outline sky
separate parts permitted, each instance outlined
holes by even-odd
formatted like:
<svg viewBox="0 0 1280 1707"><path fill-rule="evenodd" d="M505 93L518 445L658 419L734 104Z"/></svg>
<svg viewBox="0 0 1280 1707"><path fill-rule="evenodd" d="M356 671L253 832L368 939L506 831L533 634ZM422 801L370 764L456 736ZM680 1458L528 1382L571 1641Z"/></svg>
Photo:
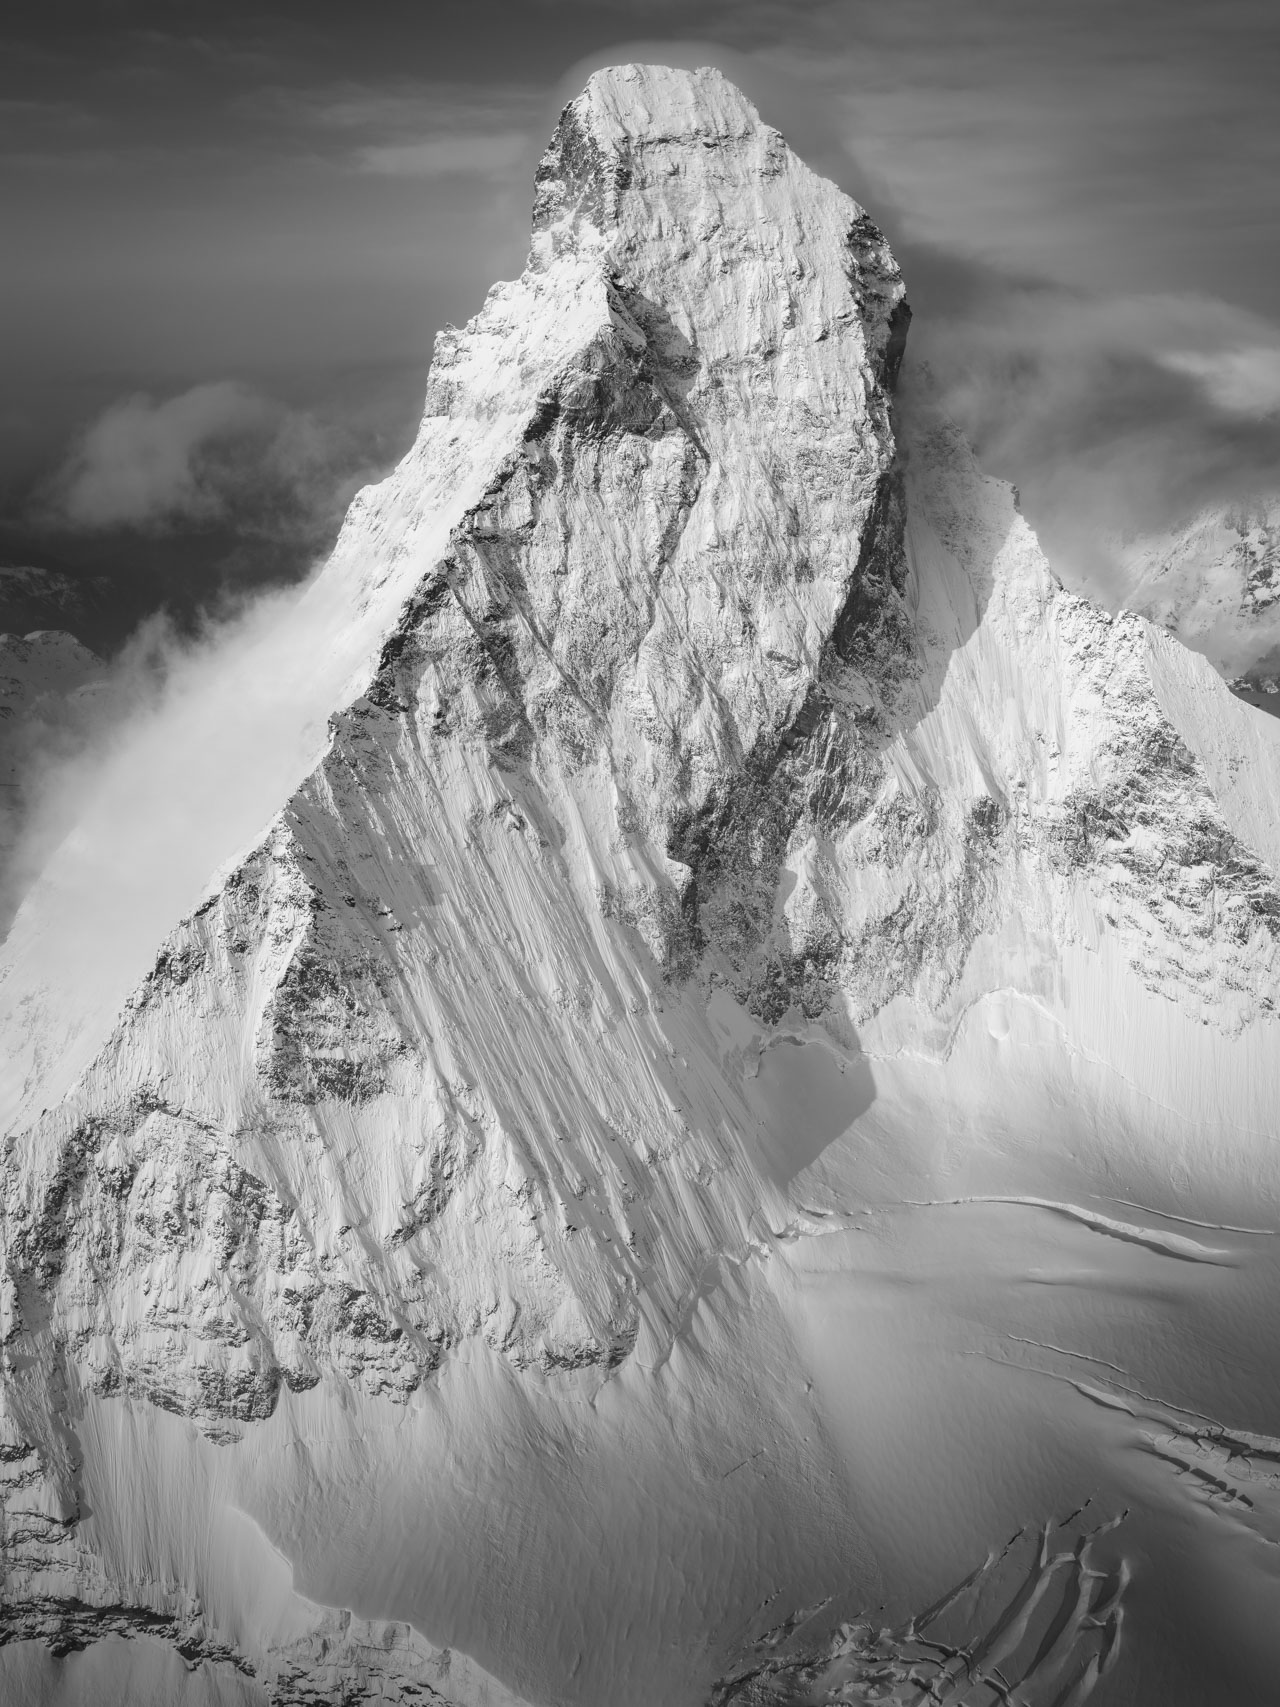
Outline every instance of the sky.
<svg viewBox="0 0 1280 1707"><path fill-rule="evenodd" d="M1194 507L1275 491L1280 432L1280 24L1266 0L836 0L815 4L754 0L520 0L367 0L359 7L322 0L11 0L0 18L0 366L0 560L148 575L152 596L194 601L222 582L297 574L326 547L350 492L408 446L437 328L473 314L490 283L524 264L532 171L559 109L598 64L634 58L721 65L806 159L865 203L884 226L903 266L913 307L912 352L996 472L1018 481L1032 519L1064 554L1096 569L1116 534L1169 525Z"/></svg>

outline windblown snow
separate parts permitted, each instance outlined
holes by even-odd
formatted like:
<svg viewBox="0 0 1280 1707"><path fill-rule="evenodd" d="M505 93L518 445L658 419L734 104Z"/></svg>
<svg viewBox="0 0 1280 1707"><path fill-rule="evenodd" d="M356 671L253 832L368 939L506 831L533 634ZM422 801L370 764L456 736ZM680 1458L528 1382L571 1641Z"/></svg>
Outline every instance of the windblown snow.
<svg viewBox="0 0 1280 1707"><path fill-rule="evenodd" d="M897 264L868 214L805 167L720 74L627 65L598 73L565 112L538 172L528 270L438 342L418 441L388 480L359 494L320 577L186 672L155 718L184 721L185 764L165 769L156 721L104 764L77 830L50 861L3 946L2 1678L11 1698L36 1703L423 1701L635 1707L848 1700L1199 1703L1264 1699L1280 1658L1267 1553L1280 1539L1280 1405L1266 1359L1280 1311L1275 1130L1280 1108L1280 723L1232 696L1209 662L1135 614L1110 615L1061 587L1017 507L910 379L893 401L909 317Z"/></svg>

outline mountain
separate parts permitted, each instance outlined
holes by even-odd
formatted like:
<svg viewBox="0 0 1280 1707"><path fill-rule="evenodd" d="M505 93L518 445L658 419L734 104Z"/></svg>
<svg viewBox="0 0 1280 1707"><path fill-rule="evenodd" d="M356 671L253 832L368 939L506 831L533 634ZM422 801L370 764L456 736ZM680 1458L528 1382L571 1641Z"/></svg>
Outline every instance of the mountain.
<svg viewBox="0 0 1280 1707"><path fill-rule="evenodd" d="M892 397L909 319L897 264L867 213L805 167L720 74L627 65L598 73L564 113L537 175L529 267L438 341L419 438L390 478L358 495L322 574L233 629L103 761L96 792L23 906L3 950L3 1678L27 1701L662 1703L875 1699L969 1701L1222 1703L1264 1696L1276 1659L1264 1547L1280 1539L1280 1420L1264 1351L1277 1303L1275 1117L1280 1107L1280 724L1232 696L1208 662L1135 614L1111 616L1061 587L1015 503L922 396Z"/></svg>
<svg viewBox="0 0 1280 1707"><path fill-rule="evenodd" d="M1118 543L1115 554L1121 573L1120 592L1128 606L1164 626L1189 645L1205 653L1244 695L1275 710L1280 672L1280 502L1273 499L1203 510L1177 529Z"/></svg>
<svg viewBox="0 0 1280 1707"><path fill-rule="evenodd" d="M75 576L53 569L0 565L0 629L20 634L35 630L70 630L83 642L83 633L94 633L102 624L112 603L113 585L108 577Z"/></svg>
<svg viewBox="0 0 1280 1707"><path fill-rule="evenodd" d="M0 755L0 786L14 786L17 781L17 756L13 749L17 734L41 716L49 717L71 697L82 694L100 680L105 669L100 659L68 633L54 630L38 630L24 636L0 633L0 737L5 743Z"/></svg>

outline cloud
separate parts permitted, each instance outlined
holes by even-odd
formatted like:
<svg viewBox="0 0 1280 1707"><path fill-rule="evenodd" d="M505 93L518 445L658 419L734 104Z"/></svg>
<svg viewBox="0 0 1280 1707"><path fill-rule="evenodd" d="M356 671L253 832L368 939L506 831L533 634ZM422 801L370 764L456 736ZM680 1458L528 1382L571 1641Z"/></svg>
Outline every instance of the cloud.
<svg viewBox="0 0 1280 1707"><path fill-rule="evenodd" d="M1274 69L1268 52L1270 17L1261 0L1230 0L1208 12L1198 0L1142 0L1123 8L1098 0L1028 6L1015 0L895 0L891 7L836 0L761 45L758 57L808 84L810 107L841 132L862 192L897 209L903 235L1087 289L1148 290L1191 279L1260 309L1274 300L1276 214L1280 212L1280 135L1274 122Z"/></svg>
<svg viewBox="0 0 1280 1707"><path fill-rule="evenodd" d="M83 533L127 529L153 532L234 521L237 531L246 537L325 524L370 470L355 432L285 405L244 384L227 380L201 383L164 400L137 393L110 403L82 432L41 496L45 523Z"/></svg>
<svg viewBox="0 0 1280 1707"><path fill-rule="evenodd" d="M528 135L519 131L502 131L490 134L456 134L432 136L421 140L365 146L356 155L362 170L395 177L437 178L448 175L467 174L485 176L506 171L519 163L530 145Z"/></svg>
<svg viewBox="0 0 1280 1707"><path fill-rule="evenodd" d="M232 381L201 384L159 403L142 393L124 398L111 405L87 428L55 479L57 508L69 526L94 530L122 526L143 527L216 515L225 501L206 465L206 453L222 444L257 435L272 421L272 408L257 393Z"/></svg>
<svg viewBox="0 0 1280 1707"><path fill-rule="evenodd" d="M145 971L167 929L196 903L213 869L251 844L325 748L327 714L341 702L352 671L371 648L376 631L353 611L350 590L341 576L321 576L301 588L275 589L243 600L193 636L181 636L161 618L152 618L114 663L102 699L104 711L84 748L25 777L28 810L23 840L0 884L0 903L12 902L38 871L47 891L42 911L13 925L15 955L40 985L58 991L57 1010L72 1034L82 1020L90 1026L111 1013Z"/></svg>
<svg viewBox="0 0 1280 1707"><path fill-rule="evenodd" d="M1199 382L1212 402L1224 412L1262 420L1280 412L1280 346L1258 344L1245 346L1211 355L1196 351L1167 351L1159 359L1172 371L1185 374Z"/></svg>
<svg viewBox="0 0 1280 1707"><path fill-rule="evenodd" d="M1018 485L1027 515L1060 572L1076 587L1114 606L1126 596L1123 543L1180 527L1198 513L1275 494L1280 463L1280 327L1208 295L1093 293L1017 277L954 255L909 244L898 246L916 313L909 342L905 406L910 407L912 386L926 385L967 434L988 470Z"/></svg>
<svg viewBox="0 0 1280 1707"><path fill-rule="evenodd" d="M1280 327L1274 316L1276 170L1280 161L1269 72L1244 48L1261 8L1233 7L1211 20L1187 0L1170 0L1154 38L1147 9L1104 9L1092 0L1037 10L1002 0L903 0L889 8L859 7L837 0L788 37L779 35L756 50L759 107L813 165L837 179L884 225L903 269L913 310L905 393L926 385L963 428L991 472L1013 481L1057 568L1075 585L1110 604L1124 597L1121 541L1166 533L1199 512L1264 498L1280 490Z"/></svg>
<svg viewBox="0 0 1280 1707"><path fill-rule="evenodd" d="M363 131L369 138L411 137L428 129L442 134L458 130L479 133L502 130L527 120L538 110L539 91L519 83L493 86L455 82L448 83L402 79L377 84L343 83L305 90L276 88L259 92L247 104L250 110L279 118L291 130L322 129L337 133Z"/></svg>
<svg viewBox="0 0 1280 1707"><path fill-rule="evenodd" d="M274 124L324 158L379 176L409 179L437 179L456 176L493 176L508 173L528 157L535 144L530 132L541 106L538 92L521 84L494 87L405 80L386 85L339 84L308 90L277 87L258 92L241 105L256 119Z"/></svg>

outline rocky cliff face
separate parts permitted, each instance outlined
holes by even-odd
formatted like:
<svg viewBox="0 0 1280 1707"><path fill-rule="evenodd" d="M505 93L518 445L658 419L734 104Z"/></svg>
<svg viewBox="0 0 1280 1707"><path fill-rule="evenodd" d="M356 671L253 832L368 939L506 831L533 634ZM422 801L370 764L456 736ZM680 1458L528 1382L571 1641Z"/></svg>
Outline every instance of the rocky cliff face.
<svg viewBox="0 0 1280 1707"><path fill-rule="evenodd" d="M539 170L527 271L462 330L441 334L417 444L388 481L359 495L330 563L306 597L333 616L334 652L320 671L329 735L310 773L154 950L148 971L116 1006L67 1016L73 994L41 990L41 909L56 906L56 887L31 896L5 951L9 1061L17 1065L3 1162L4 1629L35 1693L54 1688L33 1643L67 1654L112 1639L168 1643L221 1700L511 1699L505 1685L392 1621L336 1613L282 1588L268 1607L230 1579L225 1539L191 1487L252 1514L247 1558L334 1521L331 1495L449 1412L445 1374L484 1356L508 1373L492 1379L614 1382L662 1371L710 1278L822 1223L811 1186L801 1182L820 1145L796 1134L756 1083L770 1038L816 1039L848 1076L846 1127L866 1104L855 1084L867 1056L946 1060L970 1016L1011 988L1066 1026L1088 965L1114 964L1118 1012L1133 987L1153 992L1168 1025L1263 1061L1280 984L1280 805L1251 782L1280 761L1280 729L1230 699L1208 666L1132 615L1111 618L1059 587L1007 489L985 479L947 425L920 405L897 427L890 403L909 316L894 260L868 216L815 177L719 75L626 66L597 76L565 112ZM352 1441L290 1488L289 1518L237 1480L284 1428ZM1116 1042L1105 994L1097 994L1088 1048L1101 1032L1134 1083L1162 1077L1164 1056ZM1240 1118L1258 1118L1276 1087L1266 1070L1238 1075ZM450 1474L468 1475L465 1441L449 1447ZM406 1450L423 1478L446 1459Z"/></svg>

